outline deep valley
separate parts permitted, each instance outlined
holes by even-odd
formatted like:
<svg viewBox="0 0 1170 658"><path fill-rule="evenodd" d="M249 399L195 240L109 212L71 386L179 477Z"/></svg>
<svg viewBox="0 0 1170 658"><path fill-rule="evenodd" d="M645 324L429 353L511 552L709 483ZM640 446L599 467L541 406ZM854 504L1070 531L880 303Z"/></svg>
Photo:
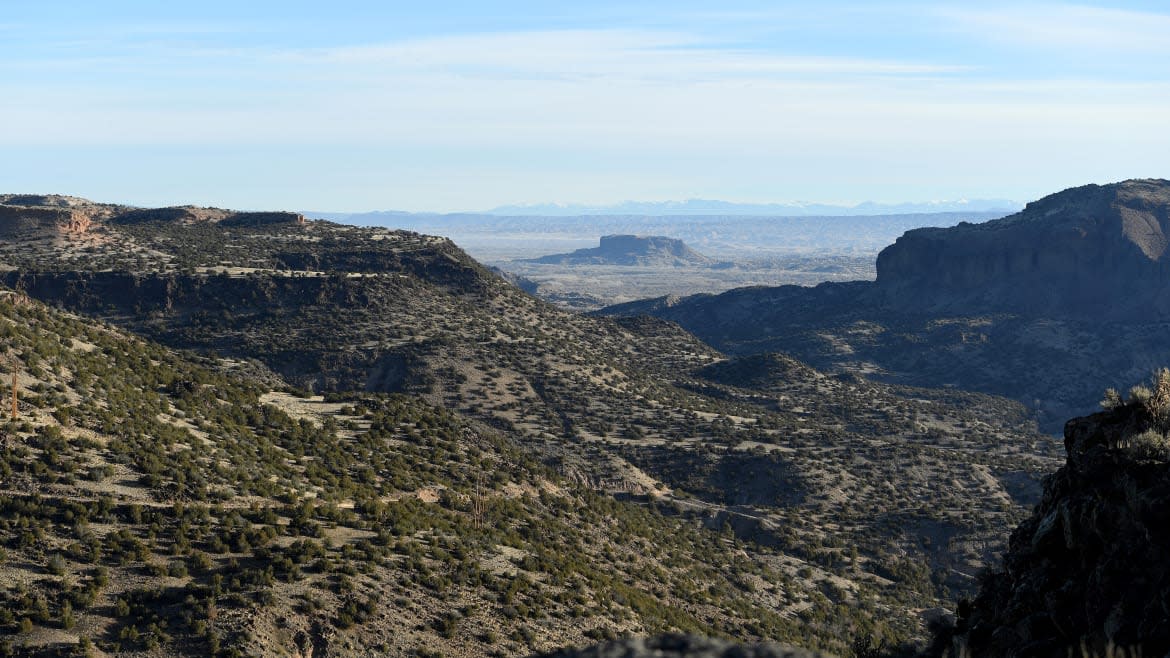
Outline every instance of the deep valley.
<svg viewBox="0 0 1170 658"><path fill-rule="evenodd" d="M1017 402L975 393L914 388L824 373L779 354L726 357L670 323L648 318L610 319L574 315L529 296L472 260L446 239L399 231L350 227L279 213L244 213L196 208L142 210L59 197L5 199L9 217L2 252L9 368L26 394L19 417L6 425L7 570L20 588L9 592L8 644L41 653L66 651L82 638L104 652L145 652L339 655L364 652L522 655L611 636L676 631L784 641L841 654L858 639L891 647L927 638L923 610L945 607L974 590L977 571L994 563L1010 530L1039 498L1039 479L1059 465L1059 447Z"/></svg>

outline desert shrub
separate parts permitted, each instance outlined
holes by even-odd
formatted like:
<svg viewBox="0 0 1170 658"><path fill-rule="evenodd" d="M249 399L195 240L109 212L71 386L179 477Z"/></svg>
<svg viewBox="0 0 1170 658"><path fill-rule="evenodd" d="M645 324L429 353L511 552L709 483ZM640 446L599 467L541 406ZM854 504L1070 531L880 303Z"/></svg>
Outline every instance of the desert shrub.
<svg viewBox="0 0 1170 658"><path fill-rule="evenodd" d="M1170 368L1162 368L1152 377L1150 395L1143 403L1158 430L1164 433L1170 429Z"/></svg>
<svg viewBox="0 0 1170 658"><path fill-rule="evenodd" d="M1116 409L1124 404L1124 401L1116 389L1112 388L1107 388L1104 392L1103 397L1099 404L1103 409L1108 410Z"/></svg>
<svg viewBox="0 0 1170 658"><path fill-rule="evenodd" d="M1129 447L1130 452L1136 456L1149 459L1157 459L1164 460L1170 458L1170 443L1165 434L1157 430L1151 429L1130 438Z"/></svg>

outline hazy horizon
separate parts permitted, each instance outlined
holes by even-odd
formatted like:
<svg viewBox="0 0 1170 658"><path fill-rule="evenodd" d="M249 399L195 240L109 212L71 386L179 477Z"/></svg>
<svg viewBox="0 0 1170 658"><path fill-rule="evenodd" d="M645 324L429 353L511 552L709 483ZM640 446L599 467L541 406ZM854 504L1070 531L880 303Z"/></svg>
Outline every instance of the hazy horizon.
<svg viewBox="0 0 1170 658"><path fill-rule="evenodd" d="M1165 175L1164 155L1170 142L1162 123L1170 113L1170 73L1161 63L1169 52L1170 12L1155 2L1098 5L1065 3L801 2L732 1L714 9L699 2L477 3L279 2L149 3L135 0L10 3L0 24L0 52L9 93L0 111L0 135L7 153L0 170L9 190L60 193L145 206L191 204L246 208L321 208L338 213L393 209L416 212L461 212L550 203L602 206L629 200L724 199L740 203L892 204L940 199L1034 199L1071 186Z"/></svg>

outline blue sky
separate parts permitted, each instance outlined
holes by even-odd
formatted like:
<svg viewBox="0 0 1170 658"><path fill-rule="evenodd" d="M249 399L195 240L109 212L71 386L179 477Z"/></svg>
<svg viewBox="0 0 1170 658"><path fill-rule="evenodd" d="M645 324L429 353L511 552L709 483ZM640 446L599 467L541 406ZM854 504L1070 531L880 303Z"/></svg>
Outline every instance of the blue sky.
<svg viewBox="0 0 1170 658"><path fill-rule="evenodd" d="M705 198L750 202L891 202L973 198L1032 199L1070 186L1135 177L1170 177L1170 11L1155 3L1072 4L897 2L298 2L68 2L7 0L0 18L0 70L5 100L0 106L0 191L65 193L142 205L200 204L245 208L450 211L539 202L588 203Z"/></svg>

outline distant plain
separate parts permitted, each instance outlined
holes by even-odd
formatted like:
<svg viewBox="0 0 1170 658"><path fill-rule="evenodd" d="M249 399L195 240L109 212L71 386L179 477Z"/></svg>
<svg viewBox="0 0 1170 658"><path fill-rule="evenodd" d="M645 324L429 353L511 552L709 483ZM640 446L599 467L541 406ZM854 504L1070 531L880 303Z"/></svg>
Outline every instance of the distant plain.
<svg viewBox="0 0 1170 658"><path fill-rule="evenodd" d="M744 286L811 285L826 281L873 280L877 253L908 230L927 226L948 227L964 221L977 223L1004 216L1007 210L852 216L656 216L634 215L581 216L506 216L482 214L338 213L309 213L313 216L362 225L392 227L448 237L479 261L538 284L537 295L563 307L583 311L642 298L720 292ZM597 246L600 236L616 234L655 235L677 238L719 264L708 267L684 267L568 265L525 262L538 257Z"/></svg>

